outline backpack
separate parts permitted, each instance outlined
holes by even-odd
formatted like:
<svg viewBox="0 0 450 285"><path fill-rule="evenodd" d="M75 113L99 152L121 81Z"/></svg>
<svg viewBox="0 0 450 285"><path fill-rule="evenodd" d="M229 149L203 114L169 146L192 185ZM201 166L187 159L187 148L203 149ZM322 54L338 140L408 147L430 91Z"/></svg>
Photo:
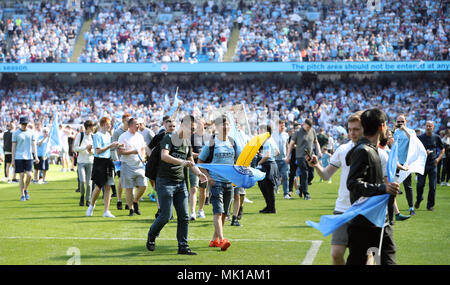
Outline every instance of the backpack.
<svg viewBox="0 0 450 285"><path fill-rule="evenodd" d="M152 150L151 154L146 164L145 169L145 176L150 179L155 180L156 178L158 167L161 160L161 152L160 143L162 139L166 134L166 132L165 131L156 135L152 140L149 145L150 148L150 146L154 146Z"/></svg>
<svg viewBox="0 0 450 285"><path fill-rule="evenodd" d="M83 140L85 133L84 132L80 132L80 136L81 136L79 144L80 147Z"/></svg>
<svg viewBox="0 0 450 285"><path fill-rule="evenodd" d="M215 145L215 135L214 135L209 142L209 154L205 162L203 163L211 163L213 159L214 155ZM237 146L232 137L228 136L228 140L232 145L236 156L237 152Z"/></svg>

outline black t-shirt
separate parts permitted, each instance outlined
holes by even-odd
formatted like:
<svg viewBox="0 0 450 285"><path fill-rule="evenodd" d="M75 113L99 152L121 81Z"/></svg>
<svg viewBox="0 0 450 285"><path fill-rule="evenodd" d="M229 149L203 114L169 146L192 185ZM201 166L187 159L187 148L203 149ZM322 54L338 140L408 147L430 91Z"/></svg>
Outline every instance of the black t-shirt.
<svg viewBox="0 0 450 285"><path fill-rule="evenodd" d="M192 156L192 148L190 144L189 140L179 138L177 133L167 133L162 139L160 144L161 150L169 150L169 154L174 157L180 159L185 160ZM161 159L158 170L158 177L171 179L176 182L184 181L184 167L180 165L175 165L165 162ZM172 136L175 136L173 140L172 141Z"/></svg>
<svg viewBox="0 0 450 285"><path fill-rule="evenodd" d="M427 136L425 133L419 136L418 137L424 146L426 150L430 150L433 152L427 156L426 166L432 166L434 162L437 158L438 157L440 152L443 148L444 147L442 142L439 136L435 134L430 135L432 136Z"/></svg>

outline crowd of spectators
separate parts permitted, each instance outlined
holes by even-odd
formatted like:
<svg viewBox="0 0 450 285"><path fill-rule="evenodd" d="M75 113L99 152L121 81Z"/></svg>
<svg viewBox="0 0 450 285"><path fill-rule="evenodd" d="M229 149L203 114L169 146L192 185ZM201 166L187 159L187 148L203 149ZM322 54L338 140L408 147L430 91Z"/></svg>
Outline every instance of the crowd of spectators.
<svg viewBox="0 0 450 285"><path fill-rule="evenodd" d="M82 24L82 15L81 11L71 10L66 9L63 3L59 3L33 2L31 1L21 9L24 14L17 14L10 18L1 21L0 26L0 62L24 63L43 62L69 62L73 49L78 31Z"/></svg>
<svg viewBox="0 0 450 285"><path fill-rule="evenodd" d="M378 61L423 60L448 60L450 21L446 5L441 1L400 0L373 1L376 6L370 6L368 0L340 1L312 1L306 0L290 1L283 0L275 2L265 1L254 1L254 4L244 8L238 17L240 29L240 36L233 61ZM299 16L299 11L314 11L321 14L321 18L314 21L309 21Z"/></svg>
<svg viewBox="0 0 450 285"><path fill-rule="evenodd" d="M49 125L54 113L58 111L61 124L79 124L88 119L95 121L105 115L111 117L117 126L123 113L128 112L138 118L143 118L148 126L156 132L159 128L163 116L168 111L166 100L173 102L176 87L178 87L178 98L183 102L179 115L192 114L199 118L211 119L213 110L244 104L246 108L246 119L254 133L257 129L257 124L274 115L273 111L278 111L281 118L287 120L287 127L293 127L295 122L302 122L307 118L313 119L316 127L323 127L338 140L343 138L338 126L345 127L347 117L355 111L375 107L384 109L393 123L398 113L406 113L409 127L413 129L424 128L426 120L435 120L437 130L445 128L450 116L449 82L439 79L421 79L384 81L380 80L336 80L330 81L306 80L284 81L264 78L254 79L233 79L232 84L226 79L189 79L185 81L175 81L158 78L130 83L125 77L109 82L91 81L71 84L50 80L40 80L36 82L15 82L0 88L0 128L5 129L7 123L25 115L45 126Z"/></svg>
<svg viewBox="0 0 450 285"><path fill-rule="evenodd" d="M85 48L78 60L80 62L176 62L223 61L233 29L237 27L241 31L232 61L397 61L420 60L448 60L450 20L445 1L431 0L397 0L373 1L374 5L368 5L368 0L338 1L287 0L269 1L221 1L189 2L139 1L126 5L114 0L113 5L101 5L99 0L83 0L78 10L67 9L66 2L29 2L20 10L26 13L0 18L0 62L68 62L73 50L74 43L84 19L92 19L90 30L81 35L85 41Z"/></svg>
<svg viewBox="0 0 450 285"><path fill-rule="evenodd" d="M222 61L227 49L234 22L230 3L225 3L219 7L214 1L208 1L203 5L186 3L183 7L179 3L171 5L162 3L137 3L130 6L115 5L110 8L101 8L96 17L92 22L90 31L85 33L84 37L86 44L86 49L79 58L79 62L177 62Z"/></svg>

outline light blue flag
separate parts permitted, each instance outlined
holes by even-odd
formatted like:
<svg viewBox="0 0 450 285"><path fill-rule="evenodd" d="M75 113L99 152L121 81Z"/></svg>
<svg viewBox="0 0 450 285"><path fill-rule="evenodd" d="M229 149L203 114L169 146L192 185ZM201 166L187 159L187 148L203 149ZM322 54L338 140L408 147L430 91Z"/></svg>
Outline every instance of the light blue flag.
<svg viewBox="0 0 450 285"><path fill-rule="evenodd" d="M50 153L51 148L55 146L59 146L61 145L59 133L59 123L58 112L56 112L53 120L51 128L49 134L49 141L48 139L45 143L46 145L45 147L47 155L49 153Z"/></svg>
<svg viewBox="0 0 450 285"><path fill-rule="evenodd" d="M178 106L181 101L181 99L180 101L177 95L178 95L178 86L175 94L174 97L174 99L172 105L167 113L168 116L172 116L175 112L178 107Z"/></svg>
<svg viewBox="0 0 450 285"><path fill-rule="evenodd" d="M170 101L167 95L168 94L164 95L164 102L163 107L164 111L167 111L169 109L170 105Z"/></svg>
<svg viewBox="0 0 450 285"><path fill-rule="evenodd" d="M254 168L234 165L220 164L196 164L197 167L203 168L216 174L228 180L233 183L237 187L250 188L254 186L256 182L264 179L266 174L259 170Z"/></svg>
<svg viewBox="0 0 450 285"><path fill-rule="evenodd" d="M389 155L387 163L387 169L388 181L390 182L394 182L396 178L396 174L398 158L398 144L396 140L393 145L390 152L389 151Z"/></svg>
<svg viewBox="0 0 450 285"><path fill-rule="evenodd" d="M228 117L230 121L230 138L231 136L236 144L237 148L237 149L239 153L244 149L246 143L245 140L242 135L237 128L233 115L228 115Z"/></svg>
<svg viewBox="0 0 450 285"><path fill-rule="evenodd" d="M385 221L388 201L390 194L384 194L367 198L365 197L357 201L346 211L341 215L326 215L322 216L319 223L317 223L310 221L306 221L306 224L320 231L325 236L326 236L332 233L340 227L354 218L359 215L363 215L376 226L381 228L385 225Z"/></svg>

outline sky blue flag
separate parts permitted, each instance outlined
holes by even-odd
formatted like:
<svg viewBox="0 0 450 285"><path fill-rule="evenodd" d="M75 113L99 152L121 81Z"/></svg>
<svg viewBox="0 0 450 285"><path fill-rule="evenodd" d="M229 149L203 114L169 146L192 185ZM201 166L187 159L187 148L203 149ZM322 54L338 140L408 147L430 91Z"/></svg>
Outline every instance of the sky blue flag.
<svg viewBox="0 0 450 285"><path fill-rule="evenodd" d="M398 158L398 144L396 140L393 145L390 152L389 151L389 155L387 163L387 169L388 181L390 182L394 182L396 178L396 174Z"/></svg>
<svg viewBox="0 0 450 285"><path fill-rule="evenodd" d="M54 117L53 120L52 125L49 132L49 140L46 140L45 144L47 145L45 147L47 155L49 153L50 153L52 147L61 145L59 133L59 123L58 112L56 112Z"/></svg>
<svg viewBox="0 0 450 285"><path fill-rule="evenodd" d="M228 115L228 117L230 120L230 132L229 136L233 138L234 142L236 143L237 149L240 153L244 148L246 143L245 140L242 135L237 128L233 115Z"/></svg>
<svg viewBox="0 0 450 285"><path fill-rule="evenodd" d="M325 236L331 234L341 226L350 221L358 215L363 215L371 222L378 227L382 228L384 226L386 217L387 205L390 194L384 194L367 198L365 197L357 201L346 211L341 215L323 215L318 223L310 221L306 221L306 224L320 231Z"/></svg>
<svg viewBox="0 0 450 285"><path fill-rule="evenodd" d="M164 102L163 107L164 111L167 111L169 109L170 105L170 100L167 95L168 94L164 95Z"/></svg>
<svg viewBox="0 0 450 285"><path fill-rule="evenodd" d="M167 113L168 116L172 116L175 112L178 107L179 104L181 100L180 101L177 95L178 95L178 86L175 94L174 97L174 99L172 105Z"/></svg>
<svg viewBox="0 0 450 285"><path fill-rule="evenodd" d="M254 186L256 182L265 179L265 173L259 170L254 168L234 165L220 164L196 164L198 167L206 169L228 180L233 183L237 187L250 188Z"/></svg>

